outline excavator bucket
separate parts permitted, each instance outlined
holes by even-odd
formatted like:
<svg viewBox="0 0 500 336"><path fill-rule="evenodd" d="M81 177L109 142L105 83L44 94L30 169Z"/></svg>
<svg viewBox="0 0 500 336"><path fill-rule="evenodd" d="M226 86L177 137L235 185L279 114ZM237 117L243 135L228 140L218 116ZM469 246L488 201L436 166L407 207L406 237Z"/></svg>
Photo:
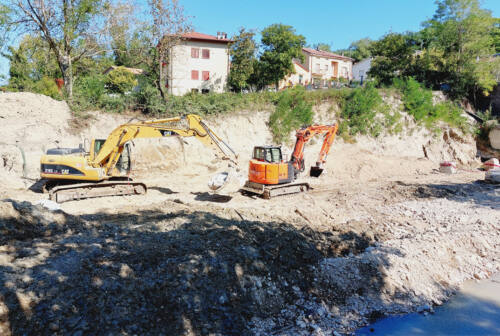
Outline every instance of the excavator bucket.
<svg viewBox="0 0 500 336"><path fill-rule="evenodd" d="M245 183L246 177L241 174L238 170L234 168L230 168L229 171L225 171L220 173L218 173L212 176L208 183L208 185L212 192L216 193L224 189L224 192L235 192L239 190L243 185Z"/></svg>
<svg viewBox="0 0 500 336"><path fill-rule="evenodd" d="M322 173L324 169L324 168L316 166L311 166L310 171L310 176L313 177L319 177Z"/></svg>

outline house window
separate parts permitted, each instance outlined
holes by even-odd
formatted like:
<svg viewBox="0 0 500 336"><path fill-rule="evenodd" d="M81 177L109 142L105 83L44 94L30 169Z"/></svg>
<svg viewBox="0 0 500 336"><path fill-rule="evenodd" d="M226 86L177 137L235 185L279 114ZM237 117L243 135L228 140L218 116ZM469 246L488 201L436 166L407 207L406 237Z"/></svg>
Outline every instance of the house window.
<svg viewBox="0 0 500 336"><path fill-rule="evenodd" d="M302 84L303 79L303 75L299 75L299 84Z"/></svg>
<svg viewBox="0 0 500 336"><path fill-rule="evenodd" d="M191 73L191 79L194 80L198 80L199 78L199 71L197 70L192 70Z"/></svg>
<svg viewBox="0 0 500 336"><path fill-rule="evenodd" d="M318 72L319 74L320 70L320 64L318 63L315 64L316 72Z"/></svg>
<svg viewBox="0 0 500 336"><path fill-rule="evenodd" d="M210 77L209 71L202 71L202 79L203 81L207 81L211 78Z"/></svg>
<svg viewBox="0 0 500 336"><path fill-rule="evenodd" d="M208 49L202 49L202 58L205 59L209 59L210 57L210 50Z"/></svg>
<svg viewBox="0 0 500 336"><path fill-rule="evenodd" d="M325 64L324 66L324 70L327 71L328 71L328 64Z"/></svg>
<svg viewBox="0 0 500 336"><path fill-rule="evenodd" d="M191 57L194 58L199 58L199 48L191 48Z"/></svg>

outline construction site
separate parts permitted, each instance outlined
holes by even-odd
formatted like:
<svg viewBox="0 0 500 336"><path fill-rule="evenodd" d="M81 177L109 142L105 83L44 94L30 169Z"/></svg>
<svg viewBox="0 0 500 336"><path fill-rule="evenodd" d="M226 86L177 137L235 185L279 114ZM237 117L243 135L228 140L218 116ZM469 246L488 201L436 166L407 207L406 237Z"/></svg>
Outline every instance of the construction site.
<svg viewBox="0 0 500 336"><path fill-rule="evenodd" d="M44 193L48 177L60 179L73 171L65 171L49 151L64 148L96 148L92 139L107 139L119 125L134 125L135 135L154 124L145 122L147 116L90 112L75 118L66 103L33 93L0 93L0 123L3 136L0 145L0 281L0 335L332 335L348 334L385 316L415 312L429 312L449 299L466 279L487 279L500 271L500 185L486 182L474 136L443 125L438 133L423 128L403 113L404 129L400 134L383 134L377 138L358 136L354 142L335 137L335 107L326 103L315 107L314 124L328 126L307 129L301 136L306 137L301 167L293 154L298 151L295 132L286 144L275 144L268 126L270 111L245 111L193 120L203 128L187 134L167 127L152 132L155 136L125 138L131 131L117 133L115 141L128 144L108 151L105 173L119 178L125 194L117 196L89 197L76 193ZM274 182L264 181L261 188L247 183L253 172L273 163L288 169ZM227 172L228 183L218 190L209 184L219 172ZM227 150L204 144L204 125L209 125L211 140ZM457 171L450 175L439 169L442 162L455 162ZM126 151L133 153L122 163L128 166L122 171L114 170L120 153L123 157ZM290 193L276 192L272 184L284 186L290 182L296 188ZM392 108L401 110L401 102L390 97L383 97ZM63 154L81 158L80 152L52 151L60 160ZM89 156L97 162L107 145ZM308 174L311 165L321 172ZM144 184L144 190L136 188L135 181ZM226 154L233 156L227 161L220 158Z"/></svg>

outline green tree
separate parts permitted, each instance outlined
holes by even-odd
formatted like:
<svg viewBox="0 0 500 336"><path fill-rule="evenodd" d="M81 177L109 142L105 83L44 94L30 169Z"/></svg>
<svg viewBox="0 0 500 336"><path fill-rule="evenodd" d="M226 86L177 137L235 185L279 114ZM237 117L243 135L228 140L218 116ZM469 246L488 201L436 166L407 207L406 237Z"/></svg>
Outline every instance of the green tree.
<svg viewBox="0 0 500 336"><path fill-rule="evenodd" d="M256 44L253 38L255 34L252 32L247 31L243 28L241 28L238 35L234 36L232 40L233 40L229 47L229 51L231 58L231 67L228 79L228 83L231 88L237 91L239 91L249 86L249 79L254 71L254 64L256 49Z"/></svg>
<svg viewBox="0 0 500 336"><path fill-rule="evenodd" d="M292 26L280 24L274 24L262 30L262 43L264 51L260 57L260 61L264 70L266 84L275 83L277 90L279 86L279 81L289 74L293 72L293 66L292 59L297 58L303 60L303 55L301 51L305 44L305 40L304 36L296 34Z"/></svg>
<svg viewBox="0 0 500 336"><path fill-rule="evenodd" d="M373 42L370 38L364 38L350 44L349 49L349 57L351 57L358 61L365 59L371 56L371 52L370 48Z"/></svg>
<svg viewBox="0 0 500 336"><path fill-rule="evenodd" d="M102 52L102 45L98 41L105 31L106 16L109 3L105 0L46 0L42 1L20 0L5 0L4 4L8 7L10 13L8 25L19 29L30 34L38 34L46 41L56 60L62 75L68 96L72 98L74 77L73 74L73 65L84 57Z"/></svg>
<svg viewBox="0 0 500 336"><path fill-rule="evenodd" d="M56 60L50 52L49 47L41 37L35 36L25 35L17 48L10 46L7 53L2 55L10 61L9 78L9 87L16 90L23 91L30 91L33 87L34 83L41 80L45 77L54 81L55 78L60 77L60 72L58 68Z"/></svg>
<svg viewBox="0 0 500 336"><path fill-rule="evenodd" d="M6 6L2 4L0 4L0 45L4 45L5 40L5 36L9 29L7 25L10 20L9 19L10 9Z"/></svg>
<svg viewBox="0 0 500 336"><path fill-rule="evenodd" d="M495 49L495 53L500 53L500 18L495 18L495 20L492 31L491 36L492 34L494 49Z"/></svg>
<svg viewBox="0 0 500 336"><path fill-rule="evenodd" d="M424 23L424 26L430 28L434 32L435 36L429 47L439 53L442 61L439 65L439 69L443 76L442 81L450 84L452 96L462 97L478 90L488 94L496 83L493 72L496 63L488 59L494 51L493 41L491 33L494 22L490 12L481 8L478 0L436 0L438 7L432 19Z"/></svg>
<svg viewBox="0 0 500 336"><path fill-rule="evenodd" d="M370 51L374 58L369 73L371 77L377 80L379 84L388 85L392 84L394 78L402 75L406 75L410 72L412 59L414 51L410 43L407 35L395 33L389 33L380 40L373 43L370 47Z"/></svg>

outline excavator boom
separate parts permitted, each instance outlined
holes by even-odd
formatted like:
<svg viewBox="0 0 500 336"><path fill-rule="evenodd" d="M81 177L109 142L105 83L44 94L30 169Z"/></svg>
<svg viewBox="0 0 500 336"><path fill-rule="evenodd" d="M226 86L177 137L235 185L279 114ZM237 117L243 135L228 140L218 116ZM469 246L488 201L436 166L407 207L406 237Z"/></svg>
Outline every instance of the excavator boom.
<svg viewBox="0 0 500 336"><path fill-rule="evenodd" d="M116 194L120 195L146 192L146 186L139 182L133 182L129 179L130 165L129 141L140 138L152 138L178 136L183 137L194 137L207 146L213 146L219 150L223 158L237 166L237 155L230 146L226 143L196 115L191 115L170 118L127 123L119 126L111 132L105 140L93 140L89 153L78 151L49 150L46 155L41 156L41 177L48 180L45 187L52 197L59 201ZM211 186L211 190L219 190L222 185ZM123 168L122 162L128 162L127 169Z"/></svg>
<svg viewBox="0 0 500 336"><path fill-rule="evenodd" d="M332 125L314 125L299 129L296 133L296 138L297 138L291 160L297 172L303 172L305 168L304 159L304 148L306 143L314 136L318 134L325 134L322 146L315 166L311 166L310 172L310 176L319 177L324 170L323 165L326 161L327 156L335 138L338 127L338 124Z"/></svg>

